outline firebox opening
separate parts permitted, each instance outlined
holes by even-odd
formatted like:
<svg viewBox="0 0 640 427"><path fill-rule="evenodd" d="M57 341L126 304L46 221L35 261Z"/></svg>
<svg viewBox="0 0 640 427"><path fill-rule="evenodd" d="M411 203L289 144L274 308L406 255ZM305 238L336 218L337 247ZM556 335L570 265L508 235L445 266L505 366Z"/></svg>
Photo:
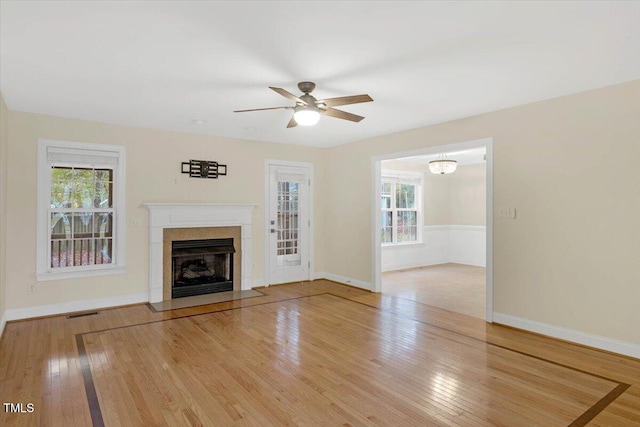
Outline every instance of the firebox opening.
<svg viewBox="0 0 640 427"><path fill-rule="evenodd" d="M227 291L233 291L233 255L235 251L232 237L222 239L211 239L176 241L172 241L172 298L176 298Z"/></svg>

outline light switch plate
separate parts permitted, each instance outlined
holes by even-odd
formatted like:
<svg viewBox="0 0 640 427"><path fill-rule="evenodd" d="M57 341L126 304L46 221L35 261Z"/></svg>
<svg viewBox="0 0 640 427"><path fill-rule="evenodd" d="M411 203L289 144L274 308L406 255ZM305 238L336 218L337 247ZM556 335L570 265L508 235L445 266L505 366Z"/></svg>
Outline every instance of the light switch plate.
<svg viewBox="0 0 640 427"><path fill-rule="evenodd" d="M498 209L498 216L501 218L511 218L511 209L508 207L501 207L499 208Z"/></svg>

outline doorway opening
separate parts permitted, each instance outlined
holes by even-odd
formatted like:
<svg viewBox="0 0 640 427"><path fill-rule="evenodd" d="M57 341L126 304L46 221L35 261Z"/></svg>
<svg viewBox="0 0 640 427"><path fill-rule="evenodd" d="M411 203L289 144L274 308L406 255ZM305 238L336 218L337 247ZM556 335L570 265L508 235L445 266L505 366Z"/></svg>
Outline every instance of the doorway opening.
<svg viewBox="0 0 640 427"><path fill-rule="evenodd" d="M493 304L492 231L493 168L492 155L492 139L478 140L374 157L373 162L373 182L374 202L373 222L374 291L410 299L437 307L492 321ZM428 162L443 158L456 161L457 169L451 173L431 173Z"/></svg>

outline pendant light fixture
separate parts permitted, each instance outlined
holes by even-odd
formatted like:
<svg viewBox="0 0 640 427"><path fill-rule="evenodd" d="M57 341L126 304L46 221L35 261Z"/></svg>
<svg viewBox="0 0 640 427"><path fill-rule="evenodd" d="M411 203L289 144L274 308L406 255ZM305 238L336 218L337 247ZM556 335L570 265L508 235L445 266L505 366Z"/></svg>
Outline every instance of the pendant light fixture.
<svg viewBox="0 0 640 427"><path fill-rule="evenodd" d="M445 154L441 154L438 159L429 162L429 169L431 173L436 174L448 174L452 173L456 170L457 166L457 161L448 159Z"/></svg>

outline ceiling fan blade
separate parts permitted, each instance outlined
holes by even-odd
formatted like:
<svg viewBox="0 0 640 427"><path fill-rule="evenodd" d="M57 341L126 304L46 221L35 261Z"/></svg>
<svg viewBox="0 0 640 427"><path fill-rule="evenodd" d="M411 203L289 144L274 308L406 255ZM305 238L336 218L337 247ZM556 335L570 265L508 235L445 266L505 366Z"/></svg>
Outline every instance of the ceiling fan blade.
<svg viewBox="0 0 640 427"><path fill-rule="evenodd" d="M281 107L276 107L260 108L256 109L238 110L233 111L235 112L242 112L261 111L267 110L284 109L293 109L293 107L289 106L285 106Z"/></svg>
<svg viewBox="0 0 640 427"><path fill-rule="evenodd" d="M337 106L368 102L372 102L374 100L367 94L360 95L356 95L340 97L324 99L317 102L319 104L324 104L328 107L333 107Z"/></svg>
<svg viewBox="0 0 640 427"><path fill-rule="evenodd" d="M294 118L295 117L292 117L287 126L287 128L292 128L297 126L298 125Z"/></svg>
<svg viewBox="0 0 640 427"><path fill-rule="evenodd" d="M308 105L307 102L306 102L287 91L281 88L273 87L268 87L277 93L290 100L304 105Z"/></svg>
<svg viewBox="0 0 640 427"><path fill-rule="evenodd" d="M356 122L360 122L365 117L360 116L340 110L329 107L323 110L319 110L326 115L337 118L351 121Z"/></svg>

